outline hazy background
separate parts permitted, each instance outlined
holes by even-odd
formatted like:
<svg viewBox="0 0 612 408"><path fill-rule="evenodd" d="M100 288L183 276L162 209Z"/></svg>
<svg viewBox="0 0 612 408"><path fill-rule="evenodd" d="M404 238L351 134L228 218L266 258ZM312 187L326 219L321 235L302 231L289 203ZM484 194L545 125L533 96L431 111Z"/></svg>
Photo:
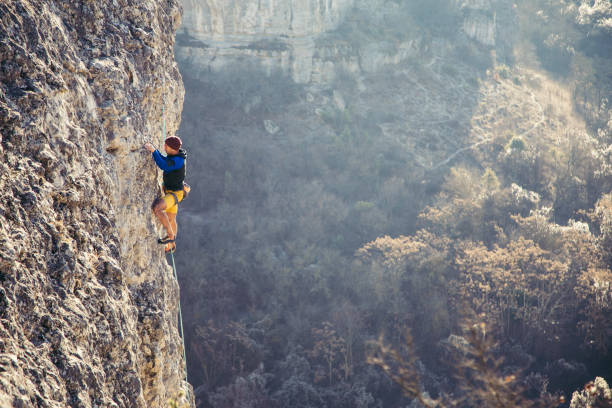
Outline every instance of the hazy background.
<svg viewBox="0 0 612 408"><path fill-rule="evenodd" d="M183 0L184 18L175 49L186 91L180 134L189 152L188 181L194 189L180 211L177 259L190 379L200 407L416 407L382 371L366 362L371 345L384 332L385 341L406 355L405 328L412 332L423 389L434 397L444 393L461 394L449 357L462 341L461 325L470 317L486 322L487 336L495 340L494 355L505 359L499 375L521 371L517 380L529 398L548 392L570 394L598 375L611 380L612 294L610 287L612 256L612 170L610 166L612 71L612 7L609 1L462 1L370 0L262 2Z"/></svg>

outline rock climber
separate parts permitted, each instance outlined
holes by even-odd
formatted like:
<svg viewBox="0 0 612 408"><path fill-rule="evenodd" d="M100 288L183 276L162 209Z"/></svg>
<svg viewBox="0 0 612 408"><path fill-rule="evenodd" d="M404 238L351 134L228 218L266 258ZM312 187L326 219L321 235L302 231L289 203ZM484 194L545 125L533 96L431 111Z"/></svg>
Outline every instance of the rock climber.
<svg viewBox="0 0 612 408"><path fill-rule="evenodd" d="M165 245L165 253L173 252L176 247L177 224L176 219L178 209L178 205L189 191L189 186L184 183L186 172L186 160L187 156L186 151L181 148L182 142L180 138L176 136L171 136L165 139L164 148L167 156L162 155L151 143L145 143L144 148L151 153L154 160L157 165L163 172L163 191L164 195L155 199L151 206L152 211L166 230L166 237L158 239L158 243Z"/></svg>

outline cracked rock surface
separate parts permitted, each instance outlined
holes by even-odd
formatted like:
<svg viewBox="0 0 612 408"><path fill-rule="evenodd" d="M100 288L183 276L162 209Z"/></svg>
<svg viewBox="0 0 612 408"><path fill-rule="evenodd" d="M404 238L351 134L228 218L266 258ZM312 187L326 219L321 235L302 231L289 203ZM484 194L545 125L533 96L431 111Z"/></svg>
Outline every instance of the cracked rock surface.
<svg viewBox="0 0 612 408"><path fill-rule="evenodd" d="M166 407L167 401L185 389L182 350L176 319L180 292L161 250L155 242L155 226L148 207L157 192L157 169L141 147L146 140L162 144L162 105L165 109L167 130L170 134L178 128L184 93L182 82L172 52L181 12L178 0L114 0L90 1L14 0L0 3L0 407Z"/></svg>

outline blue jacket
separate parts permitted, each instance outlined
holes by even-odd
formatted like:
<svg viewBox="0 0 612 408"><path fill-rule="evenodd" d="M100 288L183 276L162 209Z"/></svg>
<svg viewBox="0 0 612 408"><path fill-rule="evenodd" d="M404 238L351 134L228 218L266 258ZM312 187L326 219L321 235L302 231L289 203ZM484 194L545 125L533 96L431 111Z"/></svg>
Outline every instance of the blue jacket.
<svg viewBox="0 0 612 408"><path fill-rule="evenodd" d="M152 154L153 158L160 169L163 170L163 179L165 188L174 191L179 191L183 189L183 184L186 173L186 162L187 154L183 149L179 149L179 154L164 156L156 149Z"/></svg>

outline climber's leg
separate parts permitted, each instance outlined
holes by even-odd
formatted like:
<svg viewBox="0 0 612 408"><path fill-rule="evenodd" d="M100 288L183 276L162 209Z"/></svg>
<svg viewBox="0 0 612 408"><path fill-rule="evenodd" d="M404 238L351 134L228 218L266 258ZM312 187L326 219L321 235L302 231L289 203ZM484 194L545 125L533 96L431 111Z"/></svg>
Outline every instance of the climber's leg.
<svg viewBox="0 0 612 408"><path fill-rule="evenodd" d="M160 222L165 229L167 234L167 240L174 240L175 234L166 211L167 207L166 201L162 198L157 198L153 203L151 207L154 214ZM163 240L167 242L159 242L164 243L168 242L165 240Z"/></svg>
<svg viewBox="0 0 612 408"><path fill-rule="evenodd" d="M171 228L173 232L174 237L178 236L177 235L178 228L176 220L177 213L167 212L166 210L166 213L168 217Z"/></svg>

